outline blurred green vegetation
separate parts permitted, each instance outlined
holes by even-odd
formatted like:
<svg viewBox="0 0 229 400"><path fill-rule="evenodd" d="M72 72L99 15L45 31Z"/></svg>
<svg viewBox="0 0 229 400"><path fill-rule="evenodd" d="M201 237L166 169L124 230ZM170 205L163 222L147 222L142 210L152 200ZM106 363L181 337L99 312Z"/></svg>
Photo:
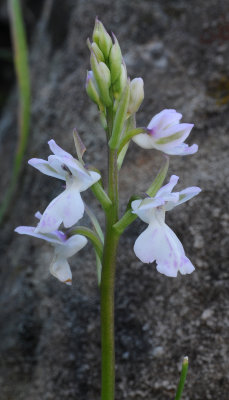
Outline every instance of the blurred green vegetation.
<svg viewBox="0 0 229 400"><path fill-rule="evenodd" d="M17 186L23 159L27 145L29 133L30 117L30 106L31 102L30 85L28 54L25 30L21 7L20 0L8 0L9 15L11 32L14 54L14 63L17 79L19 96L18 131L18 142L12 170L12 174L8 189L6 192L4 199L0 207L0 223L3 220L10 205Z"/></svg>

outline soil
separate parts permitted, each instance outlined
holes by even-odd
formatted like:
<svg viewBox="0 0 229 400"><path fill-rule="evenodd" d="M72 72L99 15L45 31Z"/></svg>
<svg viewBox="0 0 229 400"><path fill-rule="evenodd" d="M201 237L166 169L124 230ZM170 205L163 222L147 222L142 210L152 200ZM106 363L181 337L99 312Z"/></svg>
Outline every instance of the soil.
<svg viewBox="0 0 229 400"><path fill-rule="evenodd" d="M0 313L0 372L1 400L73 400L98 399L100 395L100 338L99 291L97 286L94 253L90 245L83 249L78 256L72 258L73 287L64 286L49 274L48 268L52 253L48 245L36 239L15 235L14 228L19 225L34 225L34 212L44 210L49 201L61 191L61 183L43 175L29 167L26 160L32 157L46 158L49 153L47 141L54 138L65 150L73 152L72 130L76 126L87 148L86 160L99 168L106 178L105 136L100 126L96 108L89 100L84 89L86 71L89 67L89 54L85 41L92 33L95 17L99 16L107 28L118 36L131 79L140 75L145 81L145 99L138 115L138 126L147 125L153 115L165 108L174 108L183 114L183 121L196 123L189 142L199 144L199 150L196 155L185 157L171 157L169 173L180 175L179 188L196 185L203 189L198 197L168 213L167 222L180 238L188 255L197 269L193 274L172 279L156 273L155 265L142 264L134 255L133 246L135 239L146 225L138 219L127 231L120 242L116 284L116 399L157 400L174 399L182 358L188 355L190 364L183 400L228 399L229 387L229 273L228 265L229 231L228 197L229 181L228 147L229 111L229 0L189 1L181 0L147 1L119 0L111 2L104 0L46 0L29 30L32 92L32 115L29 145L15 201L1 230ZM162 153L142 149L131 143L120 177L121 207L122 213L131 194L144 192L155 176L163 160ZM3 110L0 124L1 198L8 185L17 137L17 101L16 88L11 89ZM103 223L103 213L91 193L83 192L84 201L92 206ZM29 19L31 2L25 2L25 19Z"/></svg>

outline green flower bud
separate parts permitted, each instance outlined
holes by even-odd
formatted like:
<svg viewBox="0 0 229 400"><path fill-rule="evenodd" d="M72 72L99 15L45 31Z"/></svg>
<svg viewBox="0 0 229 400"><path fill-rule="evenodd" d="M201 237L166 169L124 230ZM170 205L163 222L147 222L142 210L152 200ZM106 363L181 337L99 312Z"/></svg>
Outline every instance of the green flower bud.
<svg viewBox="0 0 229 400"><path fill-rule="evenodd" d="M104 58L107 59L109 55L111 47L112 47L112 41L110 36L101 22L97 19L96 18L93 34L93 41L96 43L103 54Z"/></svg>
<svg viewBox="0 0 229 400"><path fill-rule="evenodd" d="M94 53L98 61L100 61L104 62L104 58L103 54L96 43L94 41L91 46L92 50Z"/></svg>
<svg viewBox="0 0 229 400"><path fill-rule="evenodd" d="M88 71L87 73L86 84L86 91L91 100L99 106L100 109L101 107L101 101L99 95L97 86L95 81L94 76L92 71Z"/></svg>
<svg viewBox="0 0 229 400"><path fill-rule="evenodd" d="M117 99L118 98L119 98L123 91L126 86L127 82L127 72L126 67L124 63L122 63L121 66L121 70L119 78L115 83L113 86L114 97Z"/></svg>
<svg viewBox="0 0 229 400"><path fill-rule="evenodd" d="M107 66L102 62L97 62L96 56L92 52L91 54L91 65L95 80L99 90L100 98L102 102L105 106L110 106L112 103L109 93L109 89L111 84L110 72Z"/></svg>
<svg viewBox="0 0 229 400"><path fill-rule="evenodd" d="M108 88L111 86L111 76L110 71L106 64L103 62L99 62L99 67L101 74L103 76L104 84L105 82Z"/></svg>
<svg viewBox="0 0 229 400"><path fill-rule="evenodd" d="M89 39L87 39L87 44L90 51L94 53L98 62L102 61L103 63L104 61L104 59L103 54L96 43L95 42L91 43Z"/></svg>
<svg viewBox="0 0 229 400"><path fill-rule="evenodd" d="M114 43L111 49L109 57L109 65L111 73L111 82L113 83L119 78L121 71L122 54L121 51L119 44L115 36L116 35L113 35L114 41Z"/></svg>
<svg viewBox="0 0 229 400"><path fill-rule="evenodd" d="M133 114L137 112L144 98L144 83L142 79L143 78L136 78L132 80L130 84L130 98L129 102L128 111L129 114Z"/></svg>

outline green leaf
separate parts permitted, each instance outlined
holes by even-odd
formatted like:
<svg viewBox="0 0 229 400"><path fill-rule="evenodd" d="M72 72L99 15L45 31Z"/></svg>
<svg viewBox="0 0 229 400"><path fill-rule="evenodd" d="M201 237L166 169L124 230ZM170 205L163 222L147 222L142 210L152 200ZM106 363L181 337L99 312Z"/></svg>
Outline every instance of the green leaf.
<svg viewBox="0 0 229 400"><path fill-rule="evenodd" d="M129 142L127 142L120 152L119 152L117 161L118 169L119 170L120 170L125 157L127 151L129 146Z"/></svg>
<svg viewBox="0 0 229 400"><path fill-rule="evenodd" d="M165 160L163 165L162 166L155 179L149 188L146 193L151 197L154 197L163 184L164 181L166 177L169 165L169 157L167 156L165 156Z"/></svg>
<svg viewBox="0 0 229 400"><path fill-rule="evenodd" d="M80 162L84 165L83 159L82 158L86 150L86 148L79 135L76 129L74 129L73 132L73 136L75 145L78 158Z"/></svg>
<svg viewBox="0 0 229 400"><path fill-rule="evenodd" d="M98 221L95 215L91 209L86 205L85 206L85 210L90 219L95 230L95 231L99 237L102 243L104 243L104 236L102 230Z"/></svg>
<svg viewBox="0 0 229 400"><path fill-rule="evenodd" d="M130 88L130 84L129 79L126 86L126 87L119 102L119 103L115 116L114 121L111 138L109 142L109 146L112 150L117 148L124 125L126 119L128 106L129 104Z"/></svg>

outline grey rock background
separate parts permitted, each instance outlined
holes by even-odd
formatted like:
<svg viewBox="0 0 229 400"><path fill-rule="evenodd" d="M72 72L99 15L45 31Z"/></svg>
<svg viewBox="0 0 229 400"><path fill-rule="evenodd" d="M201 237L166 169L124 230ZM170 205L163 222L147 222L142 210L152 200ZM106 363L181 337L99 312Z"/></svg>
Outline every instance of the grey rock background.
<svg viewBox="0 0 229 400"><path fill-rule="evenodd" d="M87 147L87 161L99 167L106 177L105 138L99 123L95 106L88 99L84 90L85 70L89 68L89 56L85 41L92 33L95 15L99 16L109 30L115 32L121 44L130 77L143 76L145 83L145 99L138 117L138 123L146 125L154 114L165 108L174 108L183 113L184 121L196 123L189 143L199 143L199 153L189 157L172 157L169 172L180 175L179 188L198 184L203 190L201 195L167 215L167 222L181 239L187 254L197 268L192 275L171 279L156 273L154 265L142 265L133 252L134 241L145 225L138 220L128 229L120 244L116 285L117 399L173 399L183 355L189 355L190 367L183 400L228 399L229 385L229 272L228 268L229 228L228 200L229 56L229 0L190 1L180 0L149 1L64 0L45 0L34 10L31 2L25 2L25 15L28 24L32 89L32 116L30 141L26 159L33 157L45 158L48 154L47 140L53 138L68 151L73 150L72 131L76 125ZM49 275L48 268L52 250L41 241L14 234L13 229L20 224L33 225L33 212L45 209L49 201L61 191L61 185L53 179L43 176L28 166L26 160L17 196L8 218L1 230L0 311L0 400L80 400L100 398L100 342L99 293L97 288L94 255L90 244L71 260L74 281L72 288L63 285ZM134 192L143 192L152 180L163 159L160 153L142 150L132 144L124 164L120 181L122 212L130 195ZM13 88L2 113L0 125L1 196L7 187L16 140L16 117L17 103L16 92ZM102 220L103 216L99 207L88 190L84 195L85 202L91 203Z"/></svg>

